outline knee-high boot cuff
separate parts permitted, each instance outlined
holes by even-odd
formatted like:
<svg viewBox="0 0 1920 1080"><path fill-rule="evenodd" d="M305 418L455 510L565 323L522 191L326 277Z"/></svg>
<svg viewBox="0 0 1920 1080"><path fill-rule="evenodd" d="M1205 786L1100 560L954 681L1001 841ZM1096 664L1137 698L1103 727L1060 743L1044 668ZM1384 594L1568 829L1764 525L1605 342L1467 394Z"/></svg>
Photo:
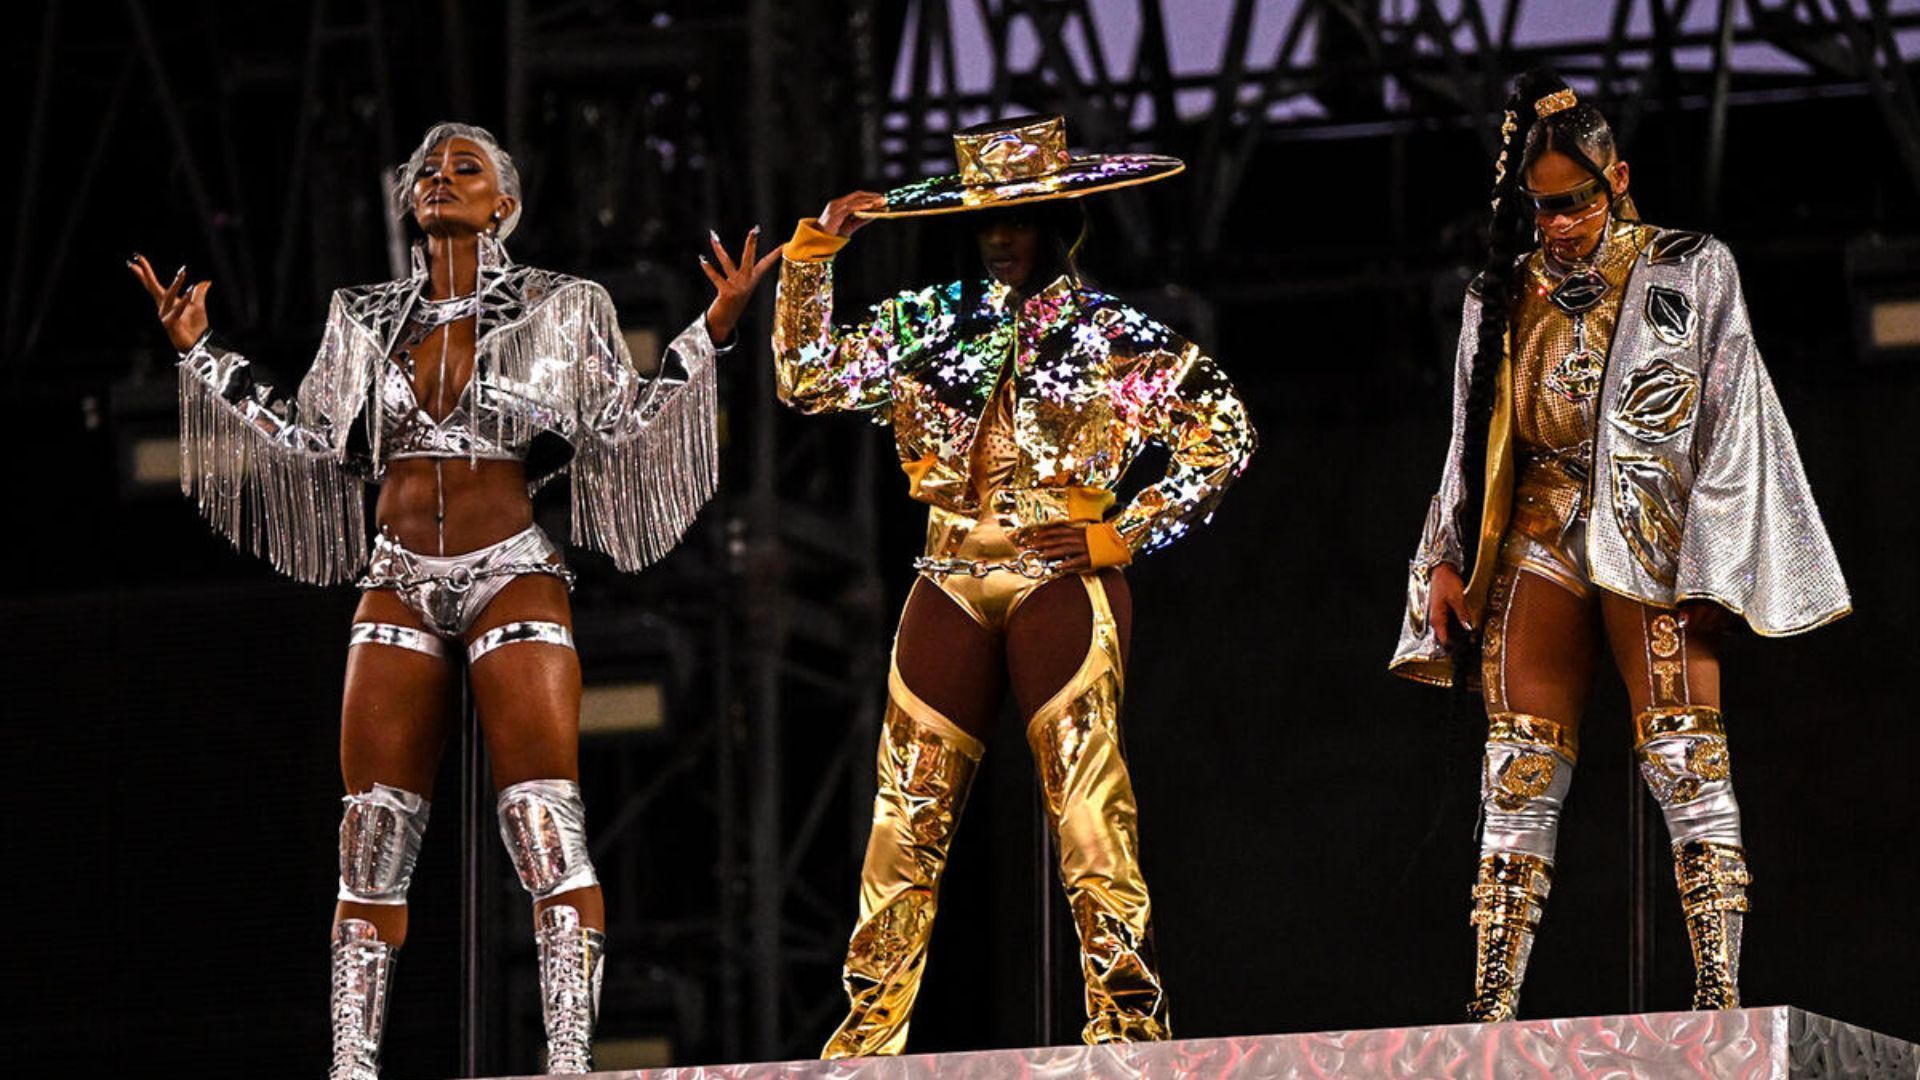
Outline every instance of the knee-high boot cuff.
<svg viewBox="0 0 1920 1080"><path fill-rule="evenodd" d="M1547 719L1526 714L1507 712L1491 714L1481 782L1481 854L1520 853L1536 856L1550 864L1554 860L1561 810L1570 787L1578 749L1575 729Z"/></svg>
<svg viewBox="0 0 1920 1080"><path fill-rule="evenodd" d="M1743 848L1704 841L1691 841L1674 846L1675 872L1695 967L1696 979L1693 1006L1696 1010L1739 1008L1738 975L1744 916L1748 909L1747 888L1751 881Z"/></svg>
<svg viewBox="0 0 1920 1080"><path fill-rule="evenodd" d="M1081 1036L1089 1043L1170 1039L1167 1001L1152 950L1149 895L1140 864L1136 802L1118 725L1124 678L1116 626L1098 578L1083 576L1093 611L1090 649L1078 672L1029 721L1028 738L1058 842L1060 873L1079 936L1088 1020Z"/></svg>
<svg viewBox="0 0 1920 1080"><path fill-rule="evenodd" d="M547 1041L547 1072L551 1075L578 1075L592 1071L592 1042L597 1023L605 961L606 939L604 932L582 926L577 908L557 903L539 912L536 939L544 1025Z"/></svg>
<svg viewBox="0 0 1920 1080"><path fill-rule="evenodd" d="M332 1056L328 1080L377 1080L396 949L379 940L373 926L362 919L341 919L332 936L330 1005Z"/></svg>
<svg viewBox="0 0 1920 1080"><path fill-rule="evenodd" d="M1636 717L1636 749L1645 782L1661 807L1672 844L1676 876L1695 966L1694 1007L1702 1010L1738 1007L1738 968L1749 877L1742 841L1740 809L1734 794L1724 720L1718 710L1704 705L1652 709Z"/></svg>
<svg viewBox="0 0 1920 1080"><path fill-rule="evenodd" d="M984 746L913 695L895 671L891 672L889 701L877 754L877 786L872 828L862 872L859 920L850 940L842 975L850 1010L821 1053L828 1059L900 1053L904 1046L925 963L926 951L936 911L939 880Z"/></svg>
<svg viewBox="0 0 1920 1080"><path fill-rule="evenodd" d="M1484 1022L1512 1020L1516 1014L1518 998L1553 876L1550 862L1533 854L1497 853L1481 857L1473 893L1472 921L1476 935L1475 991L1467 1011L1471 1019Z"/></svg>

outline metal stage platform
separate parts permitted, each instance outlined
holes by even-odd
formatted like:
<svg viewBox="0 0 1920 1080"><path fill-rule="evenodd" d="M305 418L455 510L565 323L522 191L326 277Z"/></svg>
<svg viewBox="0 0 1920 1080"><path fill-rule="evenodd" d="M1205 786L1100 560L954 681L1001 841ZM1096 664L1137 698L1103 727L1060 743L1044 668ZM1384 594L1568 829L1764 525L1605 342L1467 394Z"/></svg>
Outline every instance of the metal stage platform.
<svg viewBox="0 0 1920 1080"><path fill-rule="evenodd" d="M1679 1012L1525 1021L1493 1025L1470 1024L1186 1040L1156 1044L1056 1047L878 1058L846 1062L809 1061L677 1067L591 1074L603 1080L1000 1080L1230 1078L1234 1080L1337 1077L1346 1080L1429 1078L1702 1078L1753 1080L1822 1077L1920 1078L1920 1046L1792 1007L1778 1006L1712 1013Z"/></svg>

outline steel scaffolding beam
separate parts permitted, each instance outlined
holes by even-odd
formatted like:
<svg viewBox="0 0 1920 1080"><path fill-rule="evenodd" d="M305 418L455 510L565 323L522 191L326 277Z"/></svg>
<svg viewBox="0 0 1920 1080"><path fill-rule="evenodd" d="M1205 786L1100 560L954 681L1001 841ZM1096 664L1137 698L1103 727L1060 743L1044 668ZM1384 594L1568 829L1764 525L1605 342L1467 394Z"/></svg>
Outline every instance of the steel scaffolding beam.
<svg viewBox="0 0 1920 1080"><path fill-rule="evenodd" d="M951 130L993 116L1032 111L1064 113L1079 144L1111 151L1151 148L1186 156L1195 175L1188 185L1190 222L1202 256L1220 251L1226 210L1239 196L1248 165L1263 144L1290 139L1360 136L1471 122L1487 141L1493 129L1481 121L1499 108L1507 77L1543 64L1596 91L1629 142L1646 108L1705 107L1711 118L1703 158L1703 201L1710 211L1717 202L1729 104L1854 87L1874 95L1915 186L1920 191L1920 114L1897 34L1920 27L1920 11L1894 12L1885 0L1717 0L1710 20L1695 20L1692 0L1613 0L1605 35L1526 44L1515 37L1529 10L1552 10L1538 1L1340 0L1236 0L1226 17L1224 46L1212 71L1172 71L1166 42L1179 28L1158 0L910 0L897 66L902 77L887 103L882 175L901 180L949 158ZM991 68L979 86L957 86L955 12L969 10ZM1805 65L1799 72L1739 64L1736 46L1766 44ZM1150 246L1154 238L1139 219L1137 194L1113 199L1131 243ZM1109 56L1102 22L1138 28L1138 44L1129 58ZM1285 12L1276 45L1261 46L1254 20ZM1711 59L1705 68L1686 65L1686 55L1704 49Z"/></svg>

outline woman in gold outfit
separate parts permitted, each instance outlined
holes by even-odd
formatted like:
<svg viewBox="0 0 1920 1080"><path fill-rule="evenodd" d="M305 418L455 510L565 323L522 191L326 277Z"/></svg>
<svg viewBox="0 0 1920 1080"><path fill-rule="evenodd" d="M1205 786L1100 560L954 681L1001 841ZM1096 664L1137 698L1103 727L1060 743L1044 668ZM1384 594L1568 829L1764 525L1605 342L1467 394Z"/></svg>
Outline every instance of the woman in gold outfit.
<svg viewBox="0 0 1920 1080"><path fill-rule="evenodd" d="M1167 1005L1151 951L1149 897L1139 866L1136 809L1118 724L1131 611L1123 566L1202 521L1246 464L1256 442L1242 402L1210 358L1160 324L1081 281L1072 259L1082 220L1070 199L1179 172L1178 160L1146 155L1070 157L1060 118L1029 118L973 127L955 136L961 171L879 195L860 191L832 201L817 220L803 220L784 252L773 347L781 398L803 412L866 411L891 424L912 497L931 506L926 550L898 627L878 763L878 796L844 979L851 1009L823 1051L828 1059L901 1052L926 958L941 872L990 723L1008 683L1020 708L1059 848L1059 869L1080 938L1089 1043L1167 1039ZM895 295L852 326L832 322L832 258L866 219L971 211L988 281L960 281ZM1165 476L1116 511L1113 487L1145 442L1163 444L1173 454Z"/></svg>
<svg viewBox="0 0 1920 1080"><path fill-rule="evenodd" d="M1560 810L1571 781L1584 702L1599 651L1609 650L1630 694L1640 769L1666 820L1696 973L1694 1008L1734 1008L1748 873L1720 708L1719 635L1738 618L1769 637L1811 630L1849 611L1847 592L1781 410L1752 339L1732 257L1723 244L1701 233L1657 229L1637 221L1627 195L1629 175L1605 118L1555 77L1540 72L1522 79L1508 107L1487 265L1468 295L1457 361L1454 431L1446 467L1413 566L1394 671L1432 683L1479 681L1490 723L1482 776L1481 855L1472 901L1478 960L1470 1016L1483 1021L1511 1020L1551 879Z"/></svg>

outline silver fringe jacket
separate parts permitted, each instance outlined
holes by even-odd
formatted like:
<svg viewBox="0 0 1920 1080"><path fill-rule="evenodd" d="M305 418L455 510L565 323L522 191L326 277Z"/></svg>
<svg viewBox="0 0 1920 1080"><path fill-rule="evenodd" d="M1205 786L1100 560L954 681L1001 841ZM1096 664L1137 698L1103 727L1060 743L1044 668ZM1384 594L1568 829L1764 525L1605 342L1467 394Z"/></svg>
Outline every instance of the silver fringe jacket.
<svg viewBox="0 0 1920 1080"><path fill-rule="evenodd" d="M572 540L609 555L621 570L639 570L672 549L717 485L715 348L699 318L665 350L658 373L644 376L633 364L608 293L594 282L512 263L499 243L482 237L478 269L473 419L494 446L522 448L533 488L563 471L570 473ZM320 348L292 400L275 401L270 386L254 384L247 359L204 338L179 361L182 487L217 531L296 580L317 584L349 581L369 558L363 485L383 479L381 371L427 284L426 264L416 249L412 277L334 292Z"/></svg>
<svg viewBox="0 0 1920 1080"><path fill-rule="evenodd" d="M1783 636L1817 628L1851 611L1848 589L1806 479L1794 439L1752 336L1733 255L1724 244L1701 233L1669 230L1656 234L1630 271L1597 405L1590 463L1586 557L1592 582L1600 588L1661 608L1696 599L1712 601L1742 617L1758 635ZM1390 668L1410 678L1445 683L1451 668L1426 616L1432 568L1443 562L1462 570L1463 451L1467 387L1476 344L1481 298L1469 291L1457 353L1452 438L1438 493L1433 497L1411 569L1400 637ZM1510 401L1511 361L1503 362L1501 394L1489 442L1487 500L1472 583L1488 578L1511 507L1496 504L1513 474ZM1470 603L1485 593L1470 586Z"/></svg>
<svg viewBox="0 0 1920 1080"><path fill-rule="evenodd" d="M973 439L1006 363L1013 363L1014 434L1019 460L991 507L1021 527L1056 521L1065 506L1073 519L1097 520L1113 500L1113 487L1147 441L1158 442L1172 452L1166 474L1106 520L1135 556L1165 546L1207 516L1247 464L1257 439L1243 402L1212 360L1168 328L1114 298L1062 277L1015 308L1007 288L996 283L985 288L974 312L962 316L962 286L957 282L899 294L877 305L859 325L834 327L832 260L787 260L783 265L777 296L773 348L779 397L805 413L860 409L891 425L913 498L956 512L976 515L981 509L969 473Z"/></svg>

